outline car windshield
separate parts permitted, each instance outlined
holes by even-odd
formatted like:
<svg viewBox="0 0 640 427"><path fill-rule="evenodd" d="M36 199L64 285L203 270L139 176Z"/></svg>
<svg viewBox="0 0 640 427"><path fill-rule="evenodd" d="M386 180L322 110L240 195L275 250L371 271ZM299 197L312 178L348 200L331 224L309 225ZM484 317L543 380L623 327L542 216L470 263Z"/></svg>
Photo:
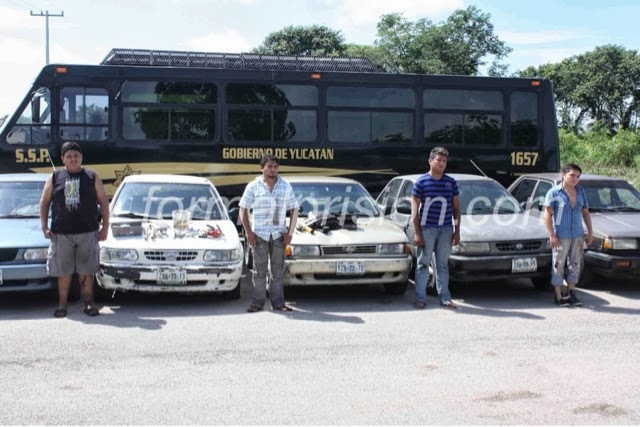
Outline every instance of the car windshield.
<svg viewBox="0 0 640 427"><path fill-rule="evenodd" d="M39 217L39 203L45 182L30 182L0 182L0 218L35 218Z"/></svg>
<svg viewBox="0 0 640 427"><path fill-rule="evenodd" d="M580 183L585 190L589 204L589 210L592 212L609 211L626 212L640 212L640 194L635 188L625 181L584 181Z"/></svg>
<svg viewBox="0 0 640 427"><path fill-rule="evenodd" d="M510 214L523 212L517 201L499 184L493 181L458 181L461 214L465 215L502 214Z"/></svg>
<svg viewBox="0 0 640 427"><path fill-rule="evenodd" d="M153 183L145 182L124 183L113 204L112 216L117 217L163 219L171 219L174 210L185 210L191 212L192 220L214 220L227 218L221 199L211 186L203 184Z"/></svg>
<svg viewBox="0 0 640 427"><path fill-rule="evenodd" d="M303 217L307 217L311 211L317 216L332 214L341 215L350 214L363 217L372 217L380 215L374 201L367 191L360 184L346 183L310 183L293 183L291 184L300 206L299 211L299 215Z"/></svg>

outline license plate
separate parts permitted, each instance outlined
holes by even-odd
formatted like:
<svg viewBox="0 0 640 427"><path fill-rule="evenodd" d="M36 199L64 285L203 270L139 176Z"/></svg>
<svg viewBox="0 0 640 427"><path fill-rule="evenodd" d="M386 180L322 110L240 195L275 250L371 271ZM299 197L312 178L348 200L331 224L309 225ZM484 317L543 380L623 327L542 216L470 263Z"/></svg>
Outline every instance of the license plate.
<svg viewBox="0 0 640 427"><path fill-rule="evenodd" d="M187 274L186 270L182 269L163 269L158 271L157 283L161 285L185 285L187 282Z"/></svg>
<svg viewBox="0 0 640 427"><path fill-rule="evenodd" d="M528 272L532 272L537 271L537 258L517 258L512 260L512 273Z"/></svg>
<svg viewBox="0 0 640 427"><path fill-rule="evenodd" d="M365 271L364 264L359 262L337 262L336 267L336 275L364 275Z"/></svg>

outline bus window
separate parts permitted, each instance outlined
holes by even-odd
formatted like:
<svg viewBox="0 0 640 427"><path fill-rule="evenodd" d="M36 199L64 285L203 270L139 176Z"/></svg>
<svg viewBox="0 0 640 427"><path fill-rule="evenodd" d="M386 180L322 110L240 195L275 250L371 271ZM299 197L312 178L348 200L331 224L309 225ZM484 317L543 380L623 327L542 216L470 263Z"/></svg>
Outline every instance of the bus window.
<svg viewBox="0 0 640 427"><path fill-rule="evenodd" d="M513 92L511 95L511 144L514 146L525 146L530 147L538 145L538 97L536 93L532 92Z"/></svg>
<svg viewBox="0 0 640 427"><path fill-rule="evenodd" d="M60 89L60 137L65 140L96 141L106 140L108 136L109 96L105 89L97 88L72 87Z"/></svg>
<svg viewBox="0 0 640 427"><path fill-rule="evenodd" d="M36 145L49 144L51 136L51 118L50 91L46 88L40 88L34 94L29 104L26 105L16 123L7 135L7 142L10 144L31 144Z"/></svg>
<svg viewBox="0 0 640 427"><path fill-rule="evenodd" d="M230 141L291 142L315 142L318 136L317 123L318 91L317 87L310 85L268 84L242 84L236 83L227 85L226 101L229 106L227 121L227 136ZM251 106L250 108L239 106Z"/></svg>
<svg viewBox="0 0 640 427"><path fill-rule="evenodd" d="M332 142L353 143L408 143L413 141L414 133L414 122L415 94L412 88L397 88L346 86L334 86L327 89L327 105L329 109L327 116L328 124L328 140Z"/></svg>
<svg viewBox="0 0 640 427"><path fill-rule="evenodd" d="M426 89L423 93L423 108L428 109L448 109L471 110L487 110L502 111L504 107L502 93L498 91L464 90L434 89Z"/></svg>

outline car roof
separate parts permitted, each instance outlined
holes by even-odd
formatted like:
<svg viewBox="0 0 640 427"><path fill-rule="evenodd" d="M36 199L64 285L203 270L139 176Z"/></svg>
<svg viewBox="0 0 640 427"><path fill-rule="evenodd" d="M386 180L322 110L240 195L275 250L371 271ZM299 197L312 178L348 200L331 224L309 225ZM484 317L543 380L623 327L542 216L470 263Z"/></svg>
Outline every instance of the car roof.
<svg viewBox="0 0 640 427"><path fill-rule="evenodd" d="M479 175L469 174L447 173L445 174L449 176L457 181L463 182L464 181L495 181L494 179L487 177ZM400 178L408 180L415 182L419 178L425 174L411 174L409 175L401 175L394 178Z"/></svg>
<svg viewBox="0 0 640 427"><path fill-rule="evenodd" d="M194 176L184 175L162 174L143 174L141 175L129 175L122 181L128 183L136 182L151 183L167 183L190 184L212 184L207 178Z"/></svg>
<svg viewBox="0 0 640 427"><path fill-rule="evenodd" d="M561 180L561 172L546 172L544 173L539 173L523 174L522 177L530 178L545 179L556 182ZM620 178L601 175L591 174L581 174L580 179L581 182L588 181L598 181L602 180L609 181L626 181Z"/></svg>
<svg viewBox="0 0 640 427"><path fill-rule="evenodd" d="M287 175L283 177L287 182L292 183L332 183L355 184L361 184L357 181L349 178L339 177L318 176L300 175Z"/></svg>
<svg viewBox="0 0 640 427"><path fill-rule="evenodd" d="M0 182L14 182L18 181L31 182L45 182L49 176L49 174L33 173L17 173L13 174L0 174Z"/></svg>

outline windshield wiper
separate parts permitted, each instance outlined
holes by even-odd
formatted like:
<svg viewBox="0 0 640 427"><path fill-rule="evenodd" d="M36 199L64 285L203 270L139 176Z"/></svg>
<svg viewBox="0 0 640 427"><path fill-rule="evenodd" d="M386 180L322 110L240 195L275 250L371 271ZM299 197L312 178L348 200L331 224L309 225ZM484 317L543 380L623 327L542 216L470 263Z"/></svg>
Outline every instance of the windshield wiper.
<svg viewBox="0 0 640 427"><path fill-rule="evenodd" d="M148 215L132 212L124 212L116 214L112 215L115 217L137 218L148 218Z"/></svg>
<svg viewBox="0 0 640 427"><path fill-rule="evenodd" d="M616 206L609 208L609 209L620 212L640 212L640 209L628 206Z"/></svg>

